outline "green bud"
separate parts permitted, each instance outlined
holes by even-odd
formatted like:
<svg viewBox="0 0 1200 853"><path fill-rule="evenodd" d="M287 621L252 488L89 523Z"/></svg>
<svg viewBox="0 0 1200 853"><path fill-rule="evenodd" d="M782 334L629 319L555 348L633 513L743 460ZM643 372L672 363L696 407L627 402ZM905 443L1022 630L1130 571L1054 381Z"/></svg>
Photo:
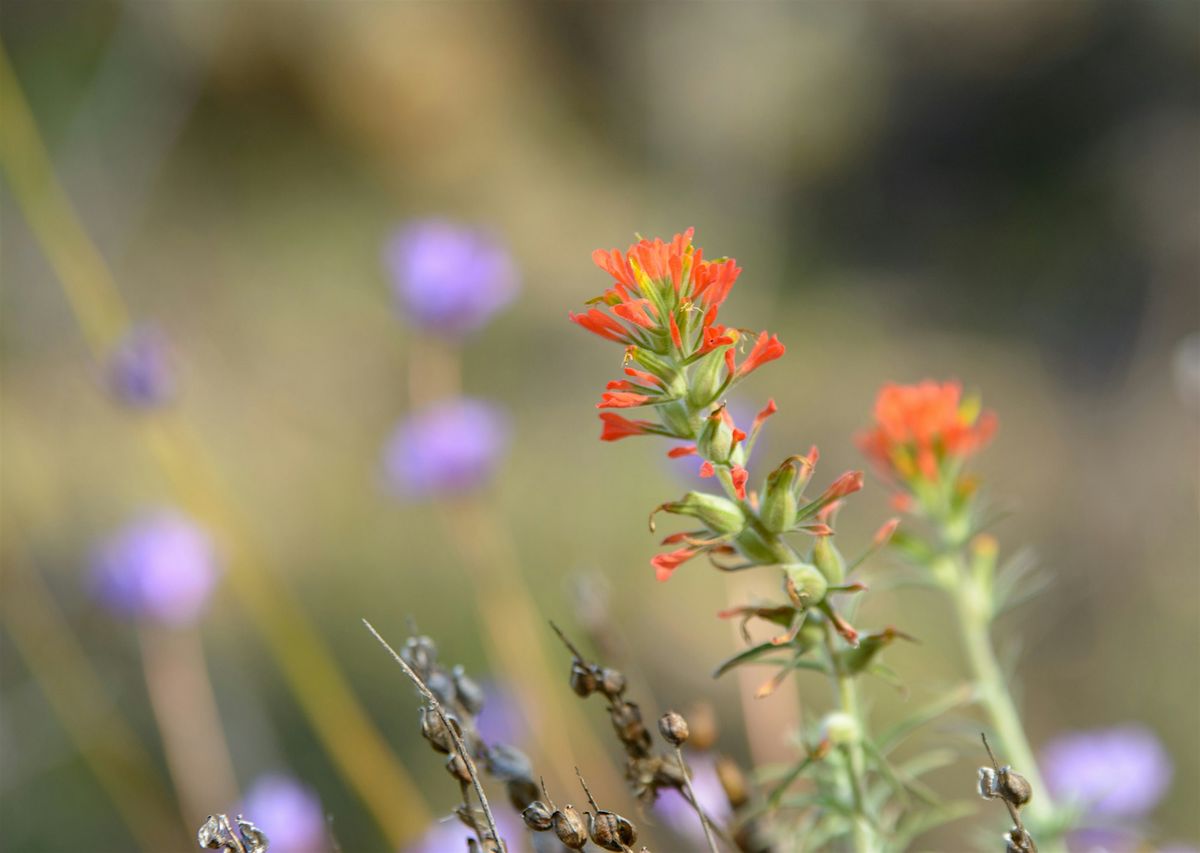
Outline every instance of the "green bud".
<svg viewBox="0 0 1200 853"><path fill-rule="evenodd" d="M675 437L689 439L695 436L697 427L694 416L685 403L681 401L674 401L657 407L661 422Z"/></svg>
<svg viewBox="0 0 1200 853"><path fill-rule="evenodd" d="M694 408L699 409L706 407L714 401L723 382L723 376L725 364L724 353L727 347L718 347L701 358L696 364L696 368L691 378L691 386L688 392L688 401Z"/></svg>
<svg viewBox="0 0 1200 853"><path fill-rule="evenodd" d="M797 499L794 488L799 476L799 467L795 461L789 458L768 476L760 510L760 517L767 529L774 533L782 533L794 527L797 508Z"/></svg>
<svg viewBox="0 0 1200 853"><path fill-rule="evenodd" d="M813 548L813 561L830 585L839 585L844 581L846 562L833 542L831 536L817 536Z"/></svg>
<svg viewBox="0 0 1200 853"><path fill-rule="evenodd" d="M715 463L728 464L733 447L733 429L726 420L723 407L720 407L710 414L704 424L697 443L698 449L703 458Z"/></svg>
<svg viewBox="0 0 1200 853"><path fill-rule="evenodd" d="M812 565L801 563L793 563L784 566L785 590L789 596L798 606L809 607L817 604L823 600L826 594L828 586L825 576Z"/></svg>
<svg viewBox="0 0 1200 853"><path fill-rule="evenodd" d="M752 526L746 526L736 537L732 543L743 556L753 563L767 565L792 562L796 556L787 545L779 541L769 541L762 536Z"/></svg>
<svg viewBox="0 0 1200 853"><path fill-rule="evenodd" d="M643 368L664 380L664 383L670 383L677 375L676 367L667 360L643 347L637 346L629 348L628 352L630 357Z"/></svg>
<svg viewBox="0 0 1200 853"><path fill-rule="evenodd" d="M693 491L688 493L679 501L664 504L659 508L670 513L695 517L705 524L712 531L721 534L732 534L740 532L745 526L746 520L742 510L736 503L718 495Z"/></svg>
<svg viewBox="0 0 1200 853"><path fill-rule="evenodd" d="M861 728L855 717L848 713L837 711L828 714L822 721L821 728L823 736L836 746L848 746L857 743L861 737Z"/></svg>

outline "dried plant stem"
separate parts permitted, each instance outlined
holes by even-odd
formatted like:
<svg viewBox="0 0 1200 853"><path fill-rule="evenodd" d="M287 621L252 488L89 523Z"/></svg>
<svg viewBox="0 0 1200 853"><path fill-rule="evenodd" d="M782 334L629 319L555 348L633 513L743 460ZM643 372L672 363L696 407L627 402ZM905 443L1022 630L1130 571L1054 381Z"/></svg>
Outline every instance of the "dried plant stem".
<svg viewBox="0 0 1200 853"><path fill-rule="evenodd" d="M416 686L450 735L456 751L466 766L473 786L483 811L493 840L502 845L503 843L499 833L487 798L480 781L476 766L457 729L448 719L443 707L437 698L420 677L384 639L368 620L362 619L363 623L375 638L388 652L406 675Z"/></svg>
<svg viewBox="0 0 1200 853"><path fill-rule="evenodd" d="M216 808L228 807L238 800L236 778L208 673L201 638L193 627L176 629L144 625L139 627L138 638L149 697L163 744L169 770L189 827L193 826Z"/></svg>
<svg viewBox="0 0 1200 853"><path fill-rule="evenodd" d="M34 566L30 566L10 527L2 558L4 594L0 598L5 632L45 696L50 709L109 798L140 850L182 850L191 831L181 835L167 787L135 733L116 711L103 680L93 668L84 649ZM11 447L9 435L9 466L23 457Z"/></svg>
<svg viewBox="0 0 1200 853"><path fill-rule="evenodd" d="M287 684L340 773L360 797L395 848L410 839L414 828L426 824L430 816L419 787L406 773L353 694L328 649L293 594L252 548L217 480L206 466L207 452L177 417L161 415L145 419L147 443L184 506L226 537L231 560L230 586L279 664ZM0 100L4 102L5 120L0 125L0 163L19 207L58 278L79 328L98 361L130 327L130 316L108 266L75 211L55 172L7 55L0 46Z"/></svg>
<svg viewBox="0 0 1200 853"><path fill-rule="evenodd" d="M719 853L708 818L695 793L691 780L691 775L680 747L675 745L674 750L684 777L687 794L697 814L702 826L709 849L713 853Z"/></svg>

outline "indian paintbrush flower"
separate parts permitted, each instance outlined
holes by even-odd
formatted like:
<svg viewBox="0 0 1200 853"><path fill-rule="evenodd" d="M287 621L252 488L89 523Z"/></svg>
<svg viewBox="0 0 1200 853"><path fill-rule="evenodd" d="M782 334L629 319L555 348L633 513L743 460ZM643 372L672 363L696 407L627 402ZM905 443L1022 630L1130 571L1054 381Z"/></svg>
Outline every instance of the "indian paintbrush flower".
<svg viewBox="0 0 1200 853"><path fill-rule="evenodd" d="M435 219L412 222L397 229L386 243L383 254L384 263L390 275L394 297L402 314L415 326L440 335L457 338L481 328L498 311L512 301L519 289L515 265L505 248L495 239L481 230Z"/></svg>
<svg viewBox="0 0 1200 853"><path fill-rule="evenodd" d="M482 400L469 398L455 398L436 402L406 417L395 430L385 447L383 463L387 484L396 495L419 498L469 491L484 485L494 474L508 445L509 418L498 406Z"/></svg>
<svg viewBox="0 0 1200 853"><path fill-rule="evenodd" d="M121 615L178 625L194 622L203 611L216 584L220 571L215 549L207 533L189 518L174 510L160 510L136 518L99 545L91 559L91 584L97 599L111 610Z"/></svg>

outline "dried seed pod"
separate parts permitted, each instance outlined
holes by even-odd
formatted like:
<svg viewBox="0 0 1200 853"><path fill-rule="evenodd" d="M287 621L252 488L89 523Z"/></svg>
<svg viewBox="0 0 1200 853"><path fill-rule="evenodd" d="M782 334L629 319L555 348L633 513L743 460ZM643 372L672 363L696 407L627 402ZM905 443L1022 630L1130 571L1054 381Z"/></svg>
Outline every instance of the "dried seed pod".
<svg viewBox="0 0 1200 853"><path fill-rule="evenodd" d="M570 677L570 687L580 698L586 698L597 689L597 677L591 666L577 659L573 662Z"/></svg>
<svg viewBox="0 0 1200 853"><path fill-rule="evenodd" d="M637 835L632 823L623 817L607 810L600 810L594 816L589 813L588 817L590 838L595 844L603 849L615 851L622 851L636 841Z"/></svg>
<svg viewBox="0 0 1200 853"><path fill-rule="evenodd" d="M485 759L490 773L498 779L505 781L512 779L526 779L533 780L533 774L531 761L526 754L517 748L506 744L500 744L488 749Z"/></svg>
<svg viewBox="0 0 1200 853"><path fill-rule="evenodd" d="M483 690L478 684L466 674L463 666L457 664L452 671L452 680L458 702L470 715L474 716L479 714L483 707L485 698Z"/></svg>
<svg viewBox="0 0 1200 853"><path fill-rule="evenodd" d="M700 702L690 708L687 718L689 729L689 735L688 742L693 750L709 750L717 741L718 729L715 711L709 702Z"/></svg>
<svg viewBox="0 0 1200 853"><path fill-rule="evenodd" d="M552 816L552 825L558 839L567 847L573 849L581 849L586 843L588 839L587 830L583 818L578 810L568 804L554 812Z"/></svg>
<svg viewBox="0 0 1200 853"><path fill-rule="evenodd" d="M674 746L680 746L688 740L690 733L688 723L682 715L674 711L669 711L660 717L658 724L659 730L664 739Z"/></svg>
<svg viewBox="0 0 1200 853"><path fill-rule="evenodd" d="M602 669L600 676L600 688L603 693L611 699L615 699L621 695L625 689L626 685L626 679L624 675L617 670L607 667Z"/></svg>
<svg viewBox="0 0 1200 853"><path fill-rule="evenodd" d="M741 769L733 760L725 756L719 756L716 762L716 769L719 780L730 804L735 810L744 805L749 799L747 782Z"/></svg>
<svg viewBox="0 0 1200 853"><path fill-rule="evenodd" d="M460 755L456 753L450 755L445 765L449 773L462 784L471 784L471 777L469 769L466 763Z"/></svg>
<svg viewBox="0 0 1200 853"><path fill-rule="evenodd" d="M1014 771L1006 765L999 770L997 790L999 795L1018 809L1028 803L1032 796L1032 788L1027 779Z"/></svg>
<svg viewBox="0 0 1200 853"><path fill-rule="evenodd" d="M535 800L522 810L522 818L527 827L537 832L543 832L552 828L552 812L548 805L539 800Z"/></svg>
<svg viewBox="0 0 1200 853"><path fill-rule="evenodd" d="M437 653L436 645L429 636L408 637L400 653L403 660L423 678L426 678L436 661Z"/></svg>
<svg viewBox="0 0 1200 853"><path fill-rule="evenodd" d="M651 744L650 734L644 725L640 711L637 705L631 702L623 702L610 708L610 718L619 739L626 745L628 749L638 754L643 755L649 752Z"/></svg>
<svg viewBox="0 0 1200 853"><path fill-rule="evenodd" d="M421 730L422 734L435 750L444 753L451 753L454 747L453 740L447 727L438 714L429 707L422 707L420 714Z"/></svg>

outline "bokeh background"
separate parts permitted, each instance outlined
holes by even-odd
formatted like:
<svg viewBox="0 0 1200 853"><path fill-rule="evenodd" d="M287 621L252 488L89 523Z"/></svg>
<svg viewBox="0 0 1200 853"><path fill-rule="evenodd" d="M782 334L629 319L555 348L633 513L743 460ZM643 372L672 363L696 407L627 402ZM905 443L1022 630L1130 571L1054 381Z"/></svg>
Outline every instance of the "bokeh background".
<svg viewBox="0 0 1200 853"><path fill-rule="evenodd" d="M605 284L589 252L693 225L707 255L735 255L745 272L725 313L738 324L777 331L789 354L745 385L747 408L772 394L779 404L761 460L820 445L827 474L862 465L852 442L882 381L956 376L1001 414L1000 435L976 466L1008 517L996 531L1007 554L1031 548L1051 583L1001 625L1034 744L1068 731L1139 721L1161 738L1175 766L1172 785L1146 830L1153 839L1200 843L1200 543L1197 522L1200 397L1200 6L1191 2L608 3L126 3L7 1L0 10L3 42L66 191L135 319L156 321L173 342L180 392L168 416L189 440L186 466L207 472L261 561L291 593L433 813L447 814L458 793L418 735L412 690L359 624L363 615L398 642L411 616L451 660L503 689L507 680L476 598L499 588L592 643L598 623L650 709L711 701L721 721L721 749L748 761L753 740L785 761L788 740L759 709L753 739L742 726L744 682L708 678L736 641L712 615L728 601L726 579L696 564L661 586L652 581L646 511L683 488L653 443L599 444L594 401L620 356L565 320ZM141 509L184 501L156 459L153 417L113 406L54 270L6 182L2 196L2 550L5 572L0 729L0 845L11 850L120 850L136 842L86 758L114 714L132 730L170 803L173 796L135 630L89 597L85 570L93 544ZM466 508L393 498L380 484L380 449L440 353L397 316L379 253L396 224L434 215L488 228L509 246L523 282L519 299L461 348L461 387L510 409L512 446L494 482ZM264 613L229 591L235 560L200 628L210 681L241 789L265 773L291 773L318 794L345 851L391 848L304 714L259 628ZM962 672L951 616L935 593L903 590L874 596L866 620L900 625L922 641L889 654L919 702ZM87 696L89 725L66 726L46 687L78 676L22 653L13 613L33 613L29 574L38 576L103 689ZM566 688L567 658L536 619L524 628L561 678L527 702L616 754L600 707L578 703ZM965 748L962 762L935 779L947 795L969 795L976 764L965 714L927 735ZM886 491L872 479L842 535L863 540L888 514ZM1000 832L997 810L983 810L922 844L962 850L980 828ZM879 719L895 718L907 700L882 683L869 694ZM823 708L828 688L816 678L798 683L804 705ZM480 580L480 563L511 546L503 576ZM598 778L601 798L632 814L627 794Z"/></svg>

